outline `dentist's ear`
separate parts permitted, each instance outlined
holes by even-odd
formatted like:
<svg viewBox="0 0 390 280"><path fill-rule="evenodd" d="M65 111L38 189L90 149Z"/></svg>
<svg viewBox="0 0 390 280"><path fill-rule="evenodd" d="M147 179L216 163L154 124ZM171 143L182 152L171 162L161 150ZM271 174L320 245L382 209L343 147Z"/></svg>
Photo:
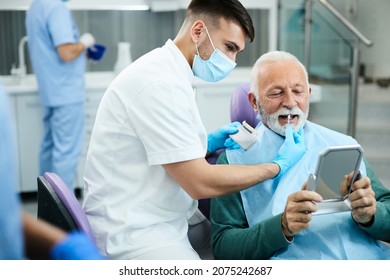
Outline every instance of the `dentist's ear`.
<svg viewBox="0 0 390 280"><path fill-rule="evenodd" d="M191 37L194 43L197 44L199 40L203 30L205 26L204 22L200 20L198 20L194 22L191 28Z"/></svg>

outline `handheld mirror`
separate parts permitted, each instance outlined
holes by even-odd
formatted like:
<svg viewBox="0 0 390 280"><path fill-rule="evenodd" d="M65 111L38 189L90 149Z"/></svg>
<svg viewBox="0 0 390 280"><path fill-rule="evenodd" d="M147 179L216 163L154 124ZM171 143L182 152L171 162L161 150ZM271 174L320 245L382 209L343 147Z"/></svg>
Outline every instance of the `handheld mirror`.
<svg viewBox="0 0 390 280"><path fill-rule="evenodd" d="M344 176L352 172L355 172L353 178L349 187L350 188L360 174L359 170L363 156L363 148L359 145L351 145L345 146L330 147L321 153L318 160L315 173L315 191L319 193L323 197L324 201L320 203L317 203L318 209L317 214L323 214L323 208L329 209L325 213L330 213L349 210L351 210L346 200L347 196L343 196L340 191L340 184L342 181ZM343 205L337 205L336 202L341 202Z"/></svg>

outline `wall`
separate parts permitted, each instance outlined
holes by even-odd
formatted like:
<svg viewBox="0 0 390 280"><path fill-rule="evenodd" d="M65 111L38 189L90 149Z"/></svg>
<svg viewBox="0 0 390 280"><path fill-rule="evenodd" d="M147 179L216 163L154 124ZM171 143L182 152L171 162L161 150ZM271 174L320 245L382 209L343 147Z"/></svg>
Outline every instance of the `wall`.
<svg viewBox="0 0 390 280"><path fill-rule="evenodd" d="M333 5L366 36L375 43L372 47L367 47L361 42L361 62L367 65L366 75L374 78L383 77L390 78L390 55L387 54L390 47L390 38L388 28L390 25L390 18L388 15L390 11L390 1L386 0L329 0ZM354 43L354 36L323 6L317 0L313 0L312 35L312 40L311 61L314 66L329 65L336 65L349 67L350 63L351 53L349 45ZM281 49L290 51L299 58L303 60L304 42L304 0L281 0L280 21L280 31L279 40ZM343 40L340 34L348 38ZM337 71L337 70L329 68L328 71ZM348 76L347 70L344 75ZM325 75L331 73L322 73Z"/></svg>
<svg viewBox="0 0 390 280"><path fill-rule="evenodd" d="M115 62L117 53L117 43L121 41L126 41L132 44L131 50L133 60L139 57L149 51L164 44L168 38L173 39L180 27L184 16L184 10L164 12L140 11L72 11L79 29L80 33L89 32L95 36L98 42L102 43L107 46L107 51L103 60L96 65L88 64L88 71L112 71ZM11 67L13 63L18 63L18 40L26 34L24 25L25 15L25 11L0 11L0 75L9 75ZM253 20L256 30L256 36L253 43L248 43L244 52L237 57L237 64L240 66L252 66L255 60L263 53L268 50L268 13L263 10L250 9L249 12ZM33 72L29 61L28 53L26 50L26 57L28 74Z"/></svg>
<svg viewBox="0 0 390 280"><path fill-rule="evenodd" d="M362 62L366 63L367 67L367 74L377 78L390 78L390 56L389 52L390 48L390 33L389 29L390 23L390 19L389 15L390 11L390 0L375 0L369 1L363 0L359 0L357 14L358 19L357 21L362 31L374 41L374 45L369 48L362 46Z"/></svg>

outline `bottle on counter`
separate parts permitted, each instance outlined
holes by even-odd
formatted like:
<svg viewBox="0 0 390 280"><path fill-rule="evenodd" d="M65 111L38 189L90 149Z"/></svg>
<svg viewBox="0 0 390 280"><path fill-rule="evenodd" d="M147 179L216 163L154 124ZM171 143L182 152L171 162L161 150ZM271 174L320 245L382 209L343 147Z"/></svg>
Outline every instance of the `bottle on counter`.
<svg viewBox="0 0 390 280"><path fill-rule="evenodd" d="M132 63L131 50L130 51L131 45L129 42L119 42L118 45L118 49L117 58L116 62L114 66L114 71L115 75L119 74L122 70L130 64Z"/></svg>

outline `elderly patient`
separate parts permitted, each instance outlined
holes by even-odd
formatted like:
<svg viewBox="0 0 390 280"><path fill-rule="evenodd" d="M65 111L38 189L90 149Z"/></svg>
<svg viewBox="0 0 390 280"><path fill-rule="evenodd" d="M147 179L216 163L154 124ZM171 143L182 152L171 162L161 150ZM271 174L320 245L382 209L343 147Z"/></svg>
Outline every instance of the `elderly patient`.
<svg viewBox="0 0 390 280"><path fill-rule="evenodd" d="M281 176L265 181L243 191L213 199L211 208L212 238L213 253L216 259L390 259L390 247L378 240L390 240L390 191L385 189L366 161L361 164L360 171L363 176L353 184L352 191L349 195L352 211L321 215L312 215L317 209L315 202L323 200L319 194L305 189L308 175L314 171L319 153L330 146L350 145L358 143L353 138L308 121L310 90L306 68L290 53L276 51L265 54L258 59L253 68L251 76L251 88L248 99L255 111L259 112L263 124L258 125L259 137L257 143L248 150L228 150L219 157L218 164L251 164L268 162L273 159L283 142L286 131L292 129L295 136L305 142L307 153L290 170ZM351 174L346 176L341 184L343 191L351 180ZM289 125L287 115L292 115Z"/></svg>

